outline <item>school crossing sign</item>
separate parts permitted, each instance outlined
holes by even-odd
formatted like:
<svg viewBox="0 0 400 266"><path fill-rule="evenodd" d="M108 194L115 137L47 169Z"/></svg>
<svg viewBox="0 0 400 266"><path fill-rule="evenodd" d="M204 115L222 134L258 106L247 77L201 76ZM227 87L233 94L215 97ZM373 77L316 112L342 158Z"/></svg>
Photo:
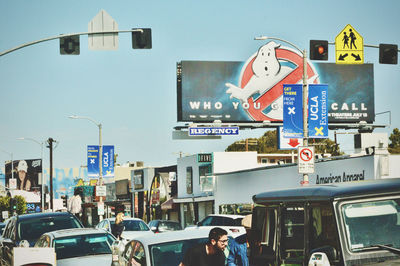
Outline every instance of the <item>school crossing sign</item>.
<svg viewBox="0 0 400 266"><path fill-rule="evenodd" d="M336 64L364 64L364 51L363 46L364 48L363 40L362 36L349 24L335 37Z"/></svg>

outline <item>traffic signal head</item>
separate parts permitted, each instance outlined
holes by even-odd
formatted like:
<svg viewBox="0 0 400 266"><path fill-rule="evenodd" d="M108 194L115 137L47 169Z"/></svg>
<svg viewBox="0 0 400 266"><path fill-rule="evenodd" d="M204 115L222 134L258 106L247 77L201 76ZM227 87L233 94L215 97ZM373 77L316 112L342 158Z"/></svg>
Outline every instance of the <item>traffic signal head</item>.
<svg viewBox="0 0 400 266"><path fill-rule="evenodd" d="M11 212L14 211L16 211L17 207L17 200L13 198L10 198L10 208Z"/></svg>
<svg viewBox="0 0 400 266"><path fill-rule="evenodd" d="M152 41L151 32L151 28L142 28L140 29L132 29L135 30L141 30L144 32L138 31L133 31L132 34L132 48L135 49L151 49L152 47Z"/></svg>
<svg viewBox="0 0 400 266"><path fill-rule="evenodd" d="M313 60L328 60L328 41L324 40L310 40L310 59Z"/></svg>
<svg viewBox="0 0 400 266"><path fill-rule="evenodd" d="M65 55L79 55L80 53L80 46L79 35L74 35L76 36L64 37L60 38L60 54Z"/></svg>
<svg viewBox="0 0 400 266"><path fill-rule="evenodd" d="M68 203L68 196L67 195L63 195L62 197L61 195L61 198L63 202L63 207L67 208L68 206L67 207Z"/></svg>
<svg viewBox="0 0 400 266"><path fill-rule="evenodd" d="M380 44L379 47L379 63L386 64L397 64L398 60L398 47L397 45L389 44Z"/></svg>

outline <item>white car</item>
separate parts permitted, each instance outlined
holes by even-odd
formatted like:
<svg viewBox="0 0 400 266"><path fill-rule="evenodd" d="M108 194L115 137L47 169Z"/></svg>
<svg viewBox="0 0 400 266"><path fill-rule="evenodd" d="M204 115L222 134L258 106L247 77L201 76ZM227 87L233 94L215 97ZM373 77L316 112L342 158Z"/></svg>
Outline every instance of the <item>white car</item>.
<svg viewBox="0 0 400 266"><path fill-rule="evenodd" d="M125 217L123 223L125 228L124 229L122 233L121 237L126 240L129 240L139 235L152 235L154 234L150 229L149 227L142 219L138 218ZM105 230L111 234L111 228L114 223L115 225L115 218L107 218L103 220L96 226L96 228Z"/></svg>
<svg viewBox="0 0 400 266"><path fill-rule="evenodd" d="M123 250L118 250L118 247L113 247L113 265L117 265L126 266L130 265L167 266L177 266L183 259L185 252L191 247L197 244L207 242L210 229L198 227L191 230L168 231L161 234L154 234L151 236L138 236L128 242L126 245L122 246ZM118 245L118 241L115 241L114 245Z"/></svg>
<svg viewBox="0 0 400 266"><path fill-rule="evenodd" d="M99 229L87 228L77 228L75 229L66 229L48 232L42 235L35 244L35 247L52 247L55 249L57 261L57 266L96 265L111 265L112 261L112 252L111 247L116 238L109 233Z"/></svg>
<svg viewBox="0 0 400 266"><path fill-rule="evenodd" d="M243 227L241 223L243 219L246 216L242 215L219 214L210 214L201 221L197 223L197 226L194 226L186 227L185 230L192 230L195 228L203 227L210 229L217 226L222 228L226 230L231 236L236 237L246 233L246 231L244 227Z"/></svg>

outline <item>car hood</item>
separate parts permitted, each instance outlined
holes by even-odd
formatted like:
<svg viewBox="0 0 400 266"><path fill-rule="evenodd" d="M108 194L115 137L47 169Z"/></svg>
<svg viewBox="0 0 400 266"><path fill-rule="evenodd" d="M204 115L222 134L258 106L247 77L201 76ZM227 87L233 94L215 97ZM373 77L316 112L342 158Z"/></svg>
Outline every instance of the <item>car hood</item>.
<svg viewBox="0 0 400 266"><path fill-rule="evenodd" d="M102 254L100 255L94 255L81 257L77 257L57 260L57 266L66 266L87 265L111 265L112 263L112 254Z"/></svg>
<svg viewBox="0 0 400 266"><path fill-rule="evenodd" d="M122 233L122 237L126 239L132 239L139 236L146 235L151 235L155 234L151 231L125 231Z"/></svg>

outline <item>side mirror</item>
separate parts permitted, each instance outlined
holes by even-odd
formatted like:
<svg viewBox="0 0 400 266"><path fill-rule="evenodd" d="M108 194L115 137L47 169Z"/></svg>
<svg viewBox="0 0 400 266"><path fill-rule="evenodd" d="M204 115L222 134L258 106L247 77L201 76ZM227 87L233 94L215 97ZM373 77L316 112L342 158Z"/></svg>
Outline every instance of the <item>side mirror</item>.
<svg viewBox="0 0 400 266"><path fill-rule="evenodd" d="M317 253L322 253L328 257L329 261L334 261L338 259L338 255L337 251L334 247L330 246L324 246L317 248L310 251L310 254ZM322 264L320 265L324 265L326 264Z"/></svg>
<svg viewBox="0 0 400 266"><path fill-rule="evenodd" d="M149 229L154 232L157 230L157 227L153 226Z"/></svg>
<svg viewBox="0 0 400 266"><path fill-rule="evenodd" d="M308 266L330 266L330 263L328 258L326 254L322 252L315 252L314 254L313 252L308 263Z"/></svg>
<svg viewBox="0 0 400 266"><path fill-rule="evenodd" d="M29 242L27 240L24 240L20 241L20 242L18 246L21 247L25 247L25 248L30 246Z"/></svg>

